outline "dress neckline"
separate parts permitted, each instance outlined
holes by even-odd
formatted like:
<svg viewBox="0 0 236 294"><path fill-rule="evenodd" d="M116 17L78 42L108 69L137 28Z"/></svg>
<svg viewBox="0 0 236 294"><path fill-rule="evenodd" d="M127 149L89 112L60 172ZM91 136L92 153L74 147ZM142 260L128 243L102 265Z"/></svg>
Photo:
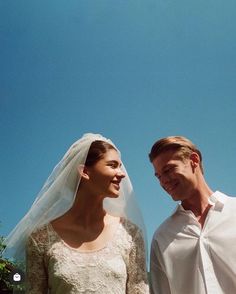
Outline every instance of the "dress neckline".
<svg viewBox="0 0 236 294"><path fill-rule="evenodd" d="M100 247L92 250L85 250L78 248L73 247L68 244L56 231L53 227L51 223L49 223L47 224L47 228L53 233L60 242L64 244L64 246L65 246L71 250L76 251L80 253L92 253L101 251L112 246L113 242L117 239L116 236L118 236L120 230L123 225L124 221L124 217L120 217L120 220L116 228L116 229L112 235L112 237Z"/></svg>

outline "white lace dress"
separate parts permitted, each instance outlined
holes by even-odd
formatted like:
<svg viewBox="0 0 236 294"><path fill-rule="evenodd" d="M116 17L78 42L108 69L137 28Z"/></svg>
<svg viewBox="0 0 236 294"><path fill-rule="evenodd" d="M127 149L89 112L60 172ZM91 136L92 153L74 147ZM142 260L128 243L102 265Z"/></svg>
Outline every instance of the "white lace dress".
<svg viewBox="0 0 236 294"><path fill-rule="evenodd" d="M46 293L55 294L72 294L76 293L91 294L145 294L149 293L145 261L144 244L140 231L134 224L124 219L122 219L114 236L113 240L107 243L105 247L99 250L86 252L82 252L67 245L54 230L51 224L46 225L31 234L28 241L26 252L28 293L33 294L42 294Z"/></svg>

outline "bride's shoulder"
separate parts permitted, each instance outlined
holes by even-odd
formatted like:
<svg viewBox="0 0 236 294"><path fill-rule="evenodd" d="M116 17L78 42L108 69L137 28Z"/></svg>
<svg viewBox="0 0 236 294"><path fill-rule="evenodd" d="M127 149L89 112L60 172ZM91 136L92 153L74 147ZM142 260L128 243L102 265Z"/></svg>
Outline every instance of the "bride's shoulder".
<svg viewBox="0 0 236 294"><path fill-rule="evenodd" d="M133 222L126 218L122 217L120 222L121 222L122 225L127 232L132 235L136 235L137 233L141 232L140 228L135 224Z"/></svg>
<svg viewBox="0 0 236 294"><path fill-rule="evenodd" d="M50 228L50 224L46 224L44 225L39 227L33 230L34 231L30 234L29 238L34 240L35 242L39 243L43 243L47 241L48 239L49 232Z"/></svg>

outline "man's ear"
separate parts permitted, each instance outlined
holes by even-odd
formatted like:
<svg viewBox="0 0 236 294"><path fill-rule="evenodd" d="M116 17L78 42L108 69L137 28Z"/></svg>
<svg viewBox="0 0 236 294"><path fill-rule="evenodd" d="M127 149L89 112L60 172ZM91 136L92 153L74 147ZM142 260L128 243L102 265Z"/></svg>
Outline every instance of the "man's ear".
<svg viewBox="0 0 236 294"><path fill-rule="evenodd" d="M200 161L200 157L199 156L196 152L193 152L190 156L191 165L193 169L194 171L198 165L199 166Z"/></svg>
<svg viewBox="0 0 236 294"><path fill-rule="evenodd" d="M79 165L77 169L78 169L78 173L80 174L81 178L89 180L87 179L89 179L89 175L88 168L84 165L80 164L82 165Z"/></svg>

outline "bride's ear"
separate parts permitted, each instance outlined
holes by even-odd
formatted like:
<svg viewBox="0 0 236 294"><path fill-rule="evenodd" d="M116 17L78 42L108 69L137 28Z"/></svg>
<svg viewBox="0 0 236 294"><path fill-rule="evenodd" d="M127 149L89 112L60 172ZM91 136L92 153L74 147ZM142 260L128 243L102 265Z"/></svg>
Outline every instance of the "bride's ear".
<svg viewBox="0 0 236 294"><path fill-rule="evenodd" d="M82 165L79 165L77 169L79 174L80 174L81 178L85 179L89 179L89 175L88 168L84 165L80 164Z"/></svg>

